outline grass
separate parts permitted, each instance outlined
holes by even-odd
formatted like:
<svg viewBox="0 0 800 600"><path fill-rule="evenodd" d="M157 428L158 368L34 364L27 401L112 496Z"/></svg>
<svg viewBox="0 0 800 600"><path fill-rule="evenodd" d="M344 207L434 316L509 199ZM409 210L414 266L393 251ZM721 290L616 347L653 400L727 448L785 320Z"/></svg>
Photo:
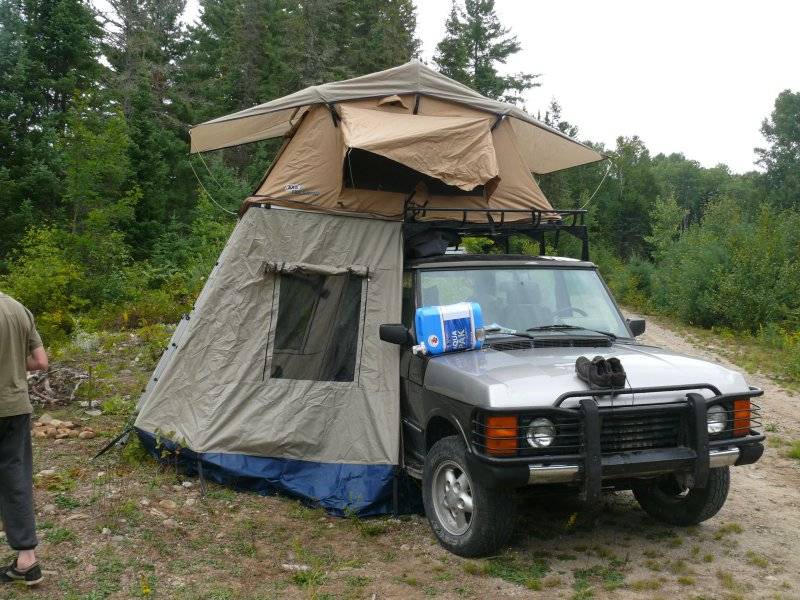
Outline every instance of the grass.
<svg viewBox="0 0 800 600"><path fill-rule="evenodd" d="M608 565L595 565L589 568L583 569L577 569L573 571L574 579L573 589L578 593L584 593L594 585L601 585L605 590L612 591L623 586L625 577L621 569L625 564L621 561L612 559Z"/></svg>
<svg viewBox="0 0 800 600"><path fill-rule="evenodd" d="M786 452L787 457L800 460L800 440L796 440L790 443L790 447Z"/></svg>
<svg viewBox="0 0 800 600"><path fill-rule="evenodd" d="M291 578L295 584L301 587L318 587L324 584L327 576L322 572L315 569L310 569L306 571L301 571L293 574Z"/></svg>
<svg viewBox="0 0 800 600"><path fill-rule="evenodd" d="M768 558L761 554L757 553L753 551L747 551L745 555L746 560L748 564L755 566L761 569L766 569L770 563Z"/></svg>
<svg viewBox="0 0 800 600"><path fill-rule="evenodd" d="M64 493L58 493L55 497L53 502L58 508L70 510L80 507L81 503L68 494Z"/></svg>
<svg viewBox="0 0 800 600"><path fill-rule="evenodd" d="M532 561L525 560L516 555L507 554L490 559L486 563L485 575L493 577L497 577L532 590L541 590L541 579L550 569L547 563L540 559Z"/></svg>
<svg viewBox="0 0 800 600"><path fill-rule="evenodd" d="M663 561L652 559L647 559L644 564L647 568L652 571L656 572L660 572L664 570L664 565Z"/></svg>
<svg viewBox="0 0 800 600"><path fill-rule="evenodd" d="M727 536L731 534L740 534L744 531L740 524L735 522L731 522L720 526L713 536L714 540L720 540Z"/></svg>
<svg viewBox="0 0 800 600"><path fill-rule="evenodd" d="M648 578L646 579L639 579L632 581L628 584L629 588L636 591L653 591L661 589L663 586L663 580L659 578Z"/></svg>
<svg viewBox="0 0 800 600"><path fill-rule="evenodd" d="M720 569L716 572L716 576L723 588L729 590L733 590L737 589L737 583L732 574L731 573Z"/></svg>
<svg viewBox="0 0 800 600"><path fill-rule="evenodd" d="M55 545L67 542L73 542L77 541L77 537L73 531L63 527L54 527L49 529L45 532L44 539L47 542Z"/></svg>

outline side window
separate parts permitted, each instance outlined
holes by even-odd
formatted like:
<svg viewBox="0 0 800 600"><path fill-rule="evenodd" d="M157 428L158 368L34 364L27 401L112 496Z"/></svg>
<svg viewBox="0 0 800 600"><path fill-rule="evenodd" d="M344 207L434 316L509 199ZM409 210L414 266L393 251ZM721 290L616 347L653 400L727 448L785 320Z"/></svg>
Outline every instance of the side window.
<svg viewBox="0 0 800 600"><path fill-rule="evenodd" d="M280 379L327 381L354 381L356 358L359 338L362 289L362 278L349 274L334 275L304 274L285 274L280 274L280 290L270 377Z"/></svg>

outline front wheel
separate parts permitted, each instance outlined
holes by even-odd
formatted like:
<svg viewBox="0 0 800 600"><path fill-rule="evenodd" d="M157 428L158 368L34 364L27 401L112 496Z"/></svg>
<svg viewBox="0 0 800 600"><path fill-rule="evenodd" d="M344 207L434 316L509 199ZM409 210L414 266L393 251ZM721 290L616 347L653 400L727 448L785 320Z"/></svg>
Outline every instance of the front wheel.
<svg viewBox="0 0 800 600"><path fill-rule="evenodd" d="M710 469L706 487L689 489L682 486L673 475L665 475L655 479L641 480L634 482L632 489L635 497L644 511L656 519L677 526L688 526L697 524L714 516L724 505L729 491L730 479L729 467Z"/></svg>
<svg viewBox="0 0 800 600"><path fill-rule="evenodd" d="M423 474L423 499L426 515L440 544L451 552L464 557L476 557L490 554L506 544L512 533L513 523L513 500L510 493L501 493L472 478L466 467L466 446L459 436L449 436L435 443L426 457Z"/></svg>

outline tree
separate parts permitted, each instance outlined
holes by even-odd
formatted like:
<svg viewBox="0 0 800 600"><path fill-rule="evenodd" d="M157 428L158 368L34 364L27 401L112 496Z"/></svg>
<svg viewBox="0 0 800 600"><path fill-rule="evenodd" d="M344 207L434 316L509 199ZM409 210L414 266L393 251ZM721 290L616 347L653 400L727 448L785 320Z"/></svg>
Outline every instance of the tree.
<svg viewBox="0 0 800 600"><path fill-rule="evenodd" d="M612 168L608 179L592 205L592 216L590 220L596 227L601 238L622 258L628 259L636 255L643 256L648 254L649 246L645 238L651 233L649 214L652 206L660 194L652 170L652 163L649 152L642 140L635 136L631 138L621 137L617 139L617 146L614 152L610 153Z"/></svg>
<svg viewBox="0 0 800 600"><path fill-rule="evenodd" d="M100 39L102 32L88 3L82 0L0 0L0 257L18 242L27 227L36 221L57 218L62 189L61 182L63 175L59 153L56 149L58 136L64 131L67 113L74 100L91 92L96 86L103 69L98 60Z"/></svg>
<svg viewBox="0 0 800 600"><path fill-rule="evenodd" d="M127 225L126 232L138 259L147 256L154 242L174 215L186 218L196 200L194 179L187 161L188 141L187 128L180 115L182 106L176 82L178 61L183 52L183 31L180 19L186 0L109 0L112 11L107 17L107 32L104 53L111 66L109 85L114 101L121 107L130 135L128 151L133 177L141 191L142 197L136 208L136 218Z"/></svg>
<svg viewBox="0 0 800 600"><path fill-rule="evenodd" d="M770 144L768 148L760 148L754 149L758 157L757 163L766 169L764 181L770 199L780 208L789 208L800 209L800 92L794 93L788 89L780 93L775 102L775 107L769 119L765 119L761 128L761 132Z"/></svg>
<svg viewBox="0 0 800 600"><path fill-rule="evenodd" d="M389 68L407 62L418 54L419 42L415 37L416 19L412 0L344 0L339 2L336 12L340 37L328 41L338 48L337 62L344 66L343 77L351 77Z"/></svg>
<svg viewBox="0 0 800 600"><path fill-rule="evenodd" d="M434 62L442 73L474 89L488 97L514 103L522 103L524 91L541 84L535 81L540 75L521 73L502 75L497 70L498 64L505 64L508 58L520 51L521 46L516 37L509 35L510 30L502 26L495 12L495 0L465 0L464 8L454 0L446 24L445 36L438 44Z"/></svg>

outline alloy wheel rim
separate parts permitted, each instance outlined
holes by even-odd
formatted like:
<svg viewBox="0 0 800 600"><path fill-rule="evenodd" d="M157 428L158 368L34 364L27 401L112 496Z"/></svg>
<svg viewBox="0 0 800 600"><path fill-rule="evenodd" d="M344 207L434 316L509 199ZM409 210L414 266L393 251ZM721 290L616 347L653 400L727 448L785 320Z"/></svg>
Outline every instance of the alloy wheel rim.
<svg viewBox="0 0 800 600"><path fill-rule="evenodd" d="M471 482L465 470L454 461L444 461L437 468L432 479L432 495L434 506L438 520L446 531L453 535L462 535L468 531L472 521L474 510Z"/></svg>

